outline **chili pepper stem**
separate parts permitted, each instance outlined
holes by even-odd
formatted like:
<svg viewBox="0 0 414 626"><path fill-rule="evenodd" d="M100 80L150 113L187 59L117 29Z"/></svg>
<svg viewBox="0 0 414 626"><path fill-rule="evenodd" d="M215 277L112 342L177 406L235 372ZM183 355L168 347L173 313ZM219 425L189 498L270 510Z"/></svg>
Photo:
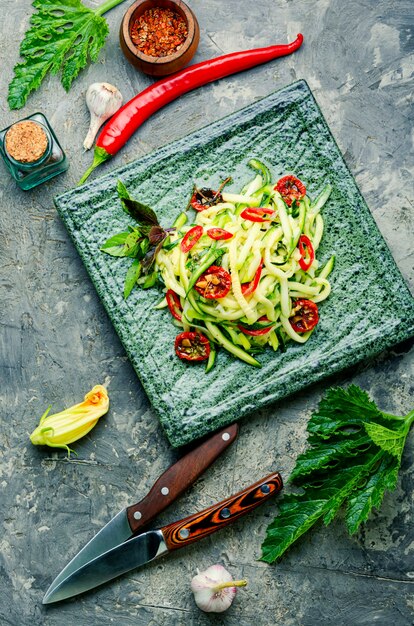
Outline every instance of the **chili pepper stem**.
<svg viewBox="0 0 414 626"><path fill-rule="evenodd" d="M96 15L101 16L116 6L124 1L125 0L107 0L94 11Z"/></svg>
<svg viewBox="0 0 414 626"><path fill-rule="evenodd" d="M216 593L217 592L221 590L226 588L239 587L243 587L247 585L247 580L243 579L242 580L225 582L220 583L216 585L212 588L212 591Z"/></svg>
<svg viewBox="0 0 414 626"><path fill-rule="evenodd" d="M85 172L80 180L78 184L79 185L83 184L94 170L101 164L113 156L102 148L97 145L94 150L94 155L93 162L89 168Z"/></svg>

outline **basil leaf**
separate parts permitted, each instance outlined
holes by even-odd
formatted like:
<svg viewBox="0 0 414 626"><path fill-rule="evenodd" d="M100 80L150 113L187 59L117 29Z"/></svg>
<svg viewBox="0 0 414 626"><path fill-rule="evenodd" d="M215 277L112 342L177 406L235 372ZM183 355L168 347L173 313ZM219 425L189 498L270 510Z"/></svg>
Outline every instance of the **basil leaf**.
<svg viewBox="0 0 414 626"><path fill-rule="evenodd" d="M142 267L140 261L137 259L135 259L130 266L127 273L124 286L124 290L123 294L125 299L127 299L137 281L140 276Z"/></svg>
<svg viewBox="0 0 414 626"><path fill-rule="evenodd" d="M127 232L123 232L109 238L101 247L100 250L112 256L117 257L121 257L125 256L124 252L125 248L125 243L127 239L131 233Z"/></svg>
<svg viewBox="0 0 414 626"><path fill-rule="evenodd" d="M122 202L128 213L139 223L144 225L157 226L159 225L157 216L153 210L148 206L138 201L134 200L130 198L122 198Z"/></svg>

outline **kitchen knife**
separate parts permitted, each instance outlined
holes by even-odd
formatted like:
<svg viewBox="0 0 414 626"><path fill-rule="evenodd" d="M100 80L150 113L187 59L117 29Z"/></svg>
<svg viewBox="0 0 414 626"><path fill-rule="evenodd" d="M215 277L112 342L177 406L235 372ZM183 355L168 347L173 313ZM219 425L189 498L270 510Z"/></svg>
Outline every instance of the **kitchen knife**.
<svg viewBox="0 0 414 626"><path fill-rule="evenodd" d="M282 489L283 483L279 473L273 473L233 496L200 512L156 530L151 530L130 539L112 548L72 571L64 578L50 588L43 599L44 604L60 601L89 590L125 573L154 560L165 554L190 544L209 535L232 522L255 508Z"/></svg>
<svg viewBox="0 0 414 626"><path fill-rule="evenodd" d="M64 579L83 565L96 557L127 540L137 533L193 484L196 480L237 437L238 431L238 424L233 424L213 435L189 452L166 470L157 480L149 492L141 501L122 510L116 515L86 544L59 574L52 583L46 594L47 595Z"/></svg>

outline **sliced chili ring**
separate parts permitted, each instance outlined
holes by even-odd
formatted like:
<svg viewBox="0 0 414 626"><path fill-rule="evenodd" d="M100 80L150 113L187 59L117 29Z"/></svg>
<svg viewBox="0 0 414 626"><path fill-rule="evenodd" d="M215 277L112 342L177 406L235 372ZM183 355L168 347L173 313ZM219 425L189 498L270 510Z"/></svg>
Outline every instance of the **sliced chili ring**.
<svg viewBox="0 0 414 626"><path fill-rule="evenodd" d="M180 299L179 297L173 290L169 289L166 294L166 298L168 307L171 314L175 319L181 322L182 318L181 314L182 310Z"/></svg>
<svg viewBox="0 0 414 626"><path fill-rule="evenodd" d="M313 329L317 325L319 318L318 308L315 302L305 299L300 299L293 302L292 312L289 318L290 323L294 331L298 333L303 333Z"/></svg>
<svg viewBox="0 0 414 626"><path fill-rule="evenodd" d="M250 336L259 336L264 335L268 333L273 329L274 323L269 320L266 316L262 316L257 322L249 327L244 326L240 324L238 325L238 329L243 333Z"/></svg>
<svg viewBox="0 0 414 626"><path fill-rule="evenodd" d="M258 268L253 279L253 280L248 283L245 283L241 285L242 294L245 296L250 295L257 289L261 276L263 266L263 262L262 261Z"/></svg>
<svg viewBox="0 0 414 626"><path fill-rule="evenodd" d="M212 228L207 230L207 234L211 239L216 240L227 240L233 237L233 234L221 228Z"/></svg>
<svg viewBox="0 0 414 626"><path fill-rule="evenodd" d="M276 190L280 193L285 203L290 207L294 201L302 199L306 194L306 188L304 184L296 177L292 175L286 175L279 180L274 188Z"/></svg>
<svg viewBox="0 0 414 626"><path fill-rule="evenodd" d="M199 190L196 188L190 200L190 205L198 212L202 211L223 201L222 194L218 191L213 190L209 188L203 188Z"/></svg>
<svg viewBox="0 0 414 626"><path fill-rule="evenodd" d="M199 240L203 234L203 229L199 224L190 229L185 235L180 244L181 251L185 253L189 252L193 247Z"/></svg>
<svg viewBox="0 0 414 626"><path fill-rule="evenodd" d="M240 215L242 218L254 222L261 222L270 221L271 218L268 216L272 216L276 213L273 209L264 207L248 207L242 211Z"/></svg>
<svg viewBox="0 0 414 626"><path fill-rule="evenodd" d="M201 333L197 332L186 331L176 336L175 343L175 351L178 357L183 360L194 361L200 361L207 360L210 354L210 343L206 336Z"/></svg>
<svg viewBox="0 0 414 626"><path fill-rule="evenodd" d="M231 288L231 276L223 267L212 265L199 277L195 285L196 291L202 296L207 299L219 299L225 297L229 292Z"/></svg>
<svg viewBox="0 0 414 626"><path fill-rule="evenodd" d="M298 246L301 257L299 260L299 264L302 270L307 271L311 266L315 258L315 254L314 249L312 243L309 238L305 235L301 235L299 239L299 244Z"/></svg>

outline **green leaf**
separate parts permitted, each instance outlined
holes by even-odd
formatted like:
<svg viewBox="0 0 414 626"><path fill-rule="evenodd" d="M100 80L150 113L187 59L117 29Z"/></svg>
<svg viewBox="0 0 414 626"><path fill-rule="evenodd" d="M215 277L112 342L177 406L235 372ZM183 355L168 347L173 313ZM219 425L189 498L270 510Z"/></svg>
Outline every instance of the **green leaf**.
<svg viewBox="0 0 414 626"><path fill-rule="evenodd" d="M124 206L129 214L140 224L152 226L158 226L159 224L158 219L154 211L148 206L138 201L128 198L121 198L123 206Z"/></svg>
<svg viewBox="0 0 414 626"><path fill-rule="evenodd" d="M48 72L55 74L61 70L61 82L67 92L73 81L89 61L95 62L109 32L106 20L92 10L86 7L78 0L34 0L33 5L38 11L32 15L30 22L31 26L27 31L20 47L20 55L25 59L14 67L14 77L9 86L8 101L11 109L18 109L24 106L30 93L39 87Z"/></svg>
<svg viewBox="0 0 414 626"><path fill-rule="evenodd" d="M308 422L308 448L299 458L289 480L301 486L301 492L288 494L282 501L279 515L269 526L262 547L262 560L270 563L281 556L296 540L320 520L327 525L332 521L342 505L347 505L346 524L350 533L354 533L362 522L366 521L373 508L380 506L386 490L393 490L396 485L401 457L407 433L414 420L414 411L403 418L382 413L363 390L353 385L347 389L337 388L329 390ZM396 424L396 431L383 425L390 425L390 421Z"/></svg>
<svg viewBox="0 0 414 626"><path fill-rule="evenodd" d="M374 423L367 423L364 425L367 433L372 440L377 445L383 450L395 456L400 460L403 452L406 437L407 433L403 431L396 431Z"/></svg>
<svg viewBox="0 0 414 626"><path fill-rule="evenodd" d="M111 237L101 246L100 250L112 256L117 257L121 257L125 256L124 252L125 248L125 243L127 239L131 232L123 232L115 235Z"/></svg>
<svg viewBox="0 0 414 626"><path fill-rule="evenodd" d="M124 292L123 294L125 299L127 299L137 281L140 276L142 267L140 261L137 259L135 259L130 266L127 273L124 286Z"/></svg>

